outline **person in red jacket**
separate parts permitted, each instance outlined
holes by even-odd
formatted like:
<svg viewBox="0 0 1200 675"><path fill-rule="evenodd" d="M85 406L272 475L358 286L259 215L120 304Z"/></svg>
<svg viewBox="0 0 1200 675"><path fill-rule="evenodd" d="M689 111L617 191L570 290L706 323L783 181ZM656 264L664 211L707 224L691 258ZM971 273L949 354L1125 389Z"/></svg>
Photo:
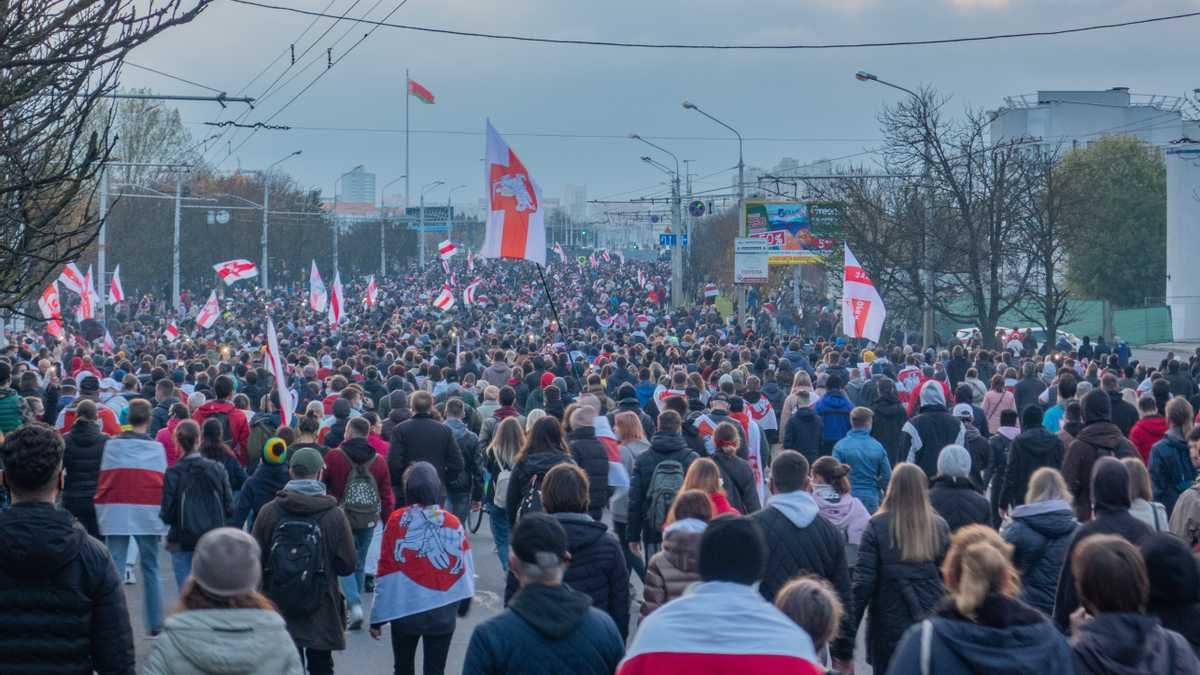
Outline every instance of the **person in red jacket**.
<svg viewBox="0 0 1200 675"><path fill-rule="evenodd" d="M213 388L216 399L205 403L193 414L193 420L200 426L210 417L216 417L223 420L223 428L226 422L231 438L224 438L244 468L248 465L247 445L250 430L248 420L243 412L235 408L231 401L235 387L233 379L227 375L221 375L216 379Z"/></svg>
<svg viewBox="0 0 1200 675"><path fill-rule="evenodd" d="M1149 457L1152 446L1164 437L1169 427L1166 418L1158 411L1156 399L1151 396L1140 397L1138 404L1140 419L1135 423L1130 432L1129 439L1136 447L1144 463L1149 464Z"/></svg>
<svg viewBox="0 0 1200 675"><path fill-rule="evenodd" d="M361 600L365 579L364 565L375 527L380 521L385 522L395 505L390 476L386 459L380 456L368 441L371 425L366 419L359 417L352 419L347 423L344 440L338 448L332 449L325 455L326 468L323 477L328 493L341 504L355 467L365 465L374 479L380 502L380 510L376 520L370 523L356 522L362 516L348 510L347 515L351 520L351 531L358 554L358 563L354 573L341 578L341 584L349 609L349 629L360 630L365 619Z"/></svg>

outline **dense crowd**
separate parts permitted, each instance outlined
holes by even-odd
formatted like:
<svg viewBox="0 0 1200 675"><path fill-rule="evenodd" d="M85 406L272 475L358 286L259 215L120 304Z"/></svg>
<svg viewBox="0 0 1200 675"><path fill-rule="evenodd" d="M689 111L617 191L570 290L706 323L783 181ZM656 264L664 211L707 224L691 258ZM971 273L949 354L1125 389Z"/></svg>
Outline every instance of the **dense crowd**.
<svg viewBox="0 0 1200 675"><path fill-rule="evenodd" d="M367 279L348 284L345 317L336 325L310 308L306 284L261 291L244 282L224 290L221 319L209 330L190 330L200 292L173 309L150 295L111 310L104 334L69 325L62 339L34 330L9 334L0 367L0 446L6 502L0 521L0 673L134 673L135 632L153 640L143 673L331 673L348 631L389 632L395 673L414 673L418 648L424 673L444 673L458 621L473 610L478 556L495 556L504 577L503 611L472 629L462 670L467 673L849 673L866 663L877 673L1200 673L1200 574L1193 552L1200 543L1200 354L1139 364L1121 344L1039 344L1031 333L1004 334L993 351L974 341L944 350L906 345L903 332L878 345L836 337L837 312L792 307L784 290L753 299L749 321L738 327L704 297L670 310L664 262L552 260L543 280L531 264L459 259L381 281L378 302L361 302ZM270 315L278 331L284 391L276 385L264 323ZM485 513L495 551L473 549L468 524ZM164 549L179 599L165 607L158 563ZM123 583L142 597L144 626L132 627ZM457 296L452 309L432 305L445 283ZM476 277L483 279L470 306L460 291Z"/></svg>

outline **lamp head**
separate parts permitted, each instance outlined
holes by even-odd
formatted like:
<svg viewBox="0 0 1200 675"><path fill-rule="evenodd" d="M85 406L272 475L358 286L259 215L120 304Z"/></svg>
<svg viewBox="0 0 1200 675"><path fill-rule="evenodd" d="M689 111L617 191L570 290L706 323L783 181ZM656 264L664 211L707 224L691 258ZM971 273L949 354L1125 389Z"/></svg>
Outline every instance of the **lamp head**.
<svg viewBox="0 0 1200 675"><path fill-rule="evenodd" d="M294 152L293 152L291 156L298 156L302 154L302 150L298 150Z"/></svg>
<svg viewBox="0 0 1200 675"><path fill-rule="evenodd" d="M692 102L685 100L682 103L682 107L685 109L696 109L696 106Z"/></svg>
<svg viewBox="0 0 1200 675"><path fill-rule="evenodd" d="M855 73L855 78L860 81L872 81L879 79L873 74L869 73L865 71L859 71Z"/></svg>
<svg viewBox="0 0 1200 675"><path fill-rule="evenodd" d="M642 156L641 159L643 162L650 163L653 161L651 157L647 156Z"/></svg>
<svg viewBox="0 0 1200 675"><path fill-rule="evenodd" d="M629 139L637 140L641 139L640 135L635 133L631 133L627 135Z"/></svg>

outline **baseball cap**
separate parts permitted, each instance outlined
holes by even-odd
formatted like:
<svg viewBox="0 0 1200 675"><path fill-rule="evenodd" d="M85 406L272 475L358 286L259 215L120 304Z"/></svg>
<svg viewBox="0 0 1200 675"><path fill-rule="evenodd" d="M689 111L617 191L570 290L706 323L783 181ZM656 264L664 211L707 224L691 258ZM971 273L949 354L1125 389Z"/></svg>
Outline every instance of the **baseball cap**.
<svg viewBox="0 0 1200 675"><path fill-rule="evenodd" d="M531 564L538 564L538 554L552 554L562 561L569 559L566 533L557 520L548 514L535 512L526 515L521 518L512 532L511 543L512 552L522 561Z"/></svg>
<svg viewBox="0 0 1200 675"><path fill-rule="evenodd" d="M310 476L314 476L326 466L320 453L316 448L307 447L296 450L292 455L290 459L290 467L298 468L300 473Z"/></svg>
<svg viewBox="0 0 1200 675"><path fill-rule="evenodd" d="M971 405L966 403L959 403L954 406L953 411L953 415L956 417L963 417L974 418L974 411Z"/></svg>

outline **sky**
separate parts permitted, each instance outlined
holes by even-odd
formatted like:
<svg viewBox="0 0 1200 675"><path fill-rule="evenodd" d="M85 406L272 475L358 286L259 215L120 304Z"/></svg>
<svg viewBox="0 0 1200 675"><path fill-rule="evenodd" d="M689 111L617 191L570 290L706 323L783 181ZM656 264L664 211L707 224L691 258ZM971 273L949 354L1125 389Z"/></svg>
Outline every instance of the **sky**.
<svg viewBox="0 0 1200 675"><path fill-rule="evenodd" d="M670 164L670 158L626 137L637 132L689 161L699 191L730 186L738 148L730 132L680 105L687 98L746 136L745 164L770 169L784 156L804 162L855 155L849 162L869 161L880 140L877 114L904 94L882 86L857 82L853 74L861 69L910 88L931 84L952 98L952 109L998 107L1005 97L1048 89L1104 89L1123 85L1138 93L1182 95L1200 86L1200 18L1065 36L920 47L776 51L713 51L549 45L451 36L382 27L351 49L371 26L321 18L301 37L313 18L218 0L193 23L164 33L132 53L128 60L227 92L260 98L252 112L234 103L224 112L214 103L180 103L181 114L196 142L220 131L203 123L234 119L292 126L290 131L226 133L211 144L204 158L223 170L262 168L298 149L304 153L279 165L302 185L332 193L337 176L359 164L376 173L379 187L405 174L405 70L438 99L432 107L411 100L411 191L440 179L446 186L429 190L429 201L445 201L447 187L466 185L454 193L454 203L473 204L483 195L484 121L490 118L549 197L559 197L567 184L587 185L589 199L665 195L665 176L638 159L649 153ZM686 43L817 43L910 40L1064 28L1200 10L1200 0L608 0L599 3L574 0L407 0L389 21L436 28L575 39ZM265 0L272 4L380 20L400 4L399 0ZM203 90L134 68L125 68L121 85L177 94L205 94ZM289 106L282 107L325 68L325 74ZM302 57L291 67L288 54L291 43ZM387 191L401 198L405 181L400 180ZM263 98L268 85L279 76L281 86ZM326 70L327 53L337 64Z"/></svg>

